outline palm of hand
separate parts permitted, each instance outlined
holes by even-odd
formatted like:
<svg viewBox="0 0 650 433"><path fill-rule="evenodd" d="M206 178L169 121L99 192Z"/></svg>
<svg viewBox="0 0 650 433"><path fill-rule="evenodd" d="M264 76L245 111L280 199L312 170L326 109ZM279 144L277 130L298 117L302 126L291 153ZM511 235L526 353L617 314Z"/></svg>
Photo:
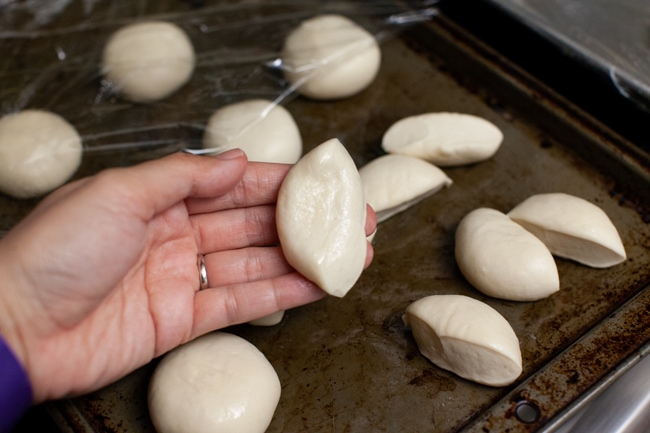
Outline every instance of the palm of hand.
<svg viewBox="0 0 650 433"><path fill-rule="evenodd" d="M178 155L124 171L113 171L71 184L48 197L4 239L0 255L0 272L16 284L0 294L0 309L9 307L0 325L17 349L34 385L34 399L38 401L87 392L108 384L180 344L207 332L319 299L324 293L288 266L275 242L273 206L278 189L288 167L248 164L242 154L240 158L226 161ZM206 254L211 285L208 290L199 291L197 254ZM177 187L179 175L187 177L187 188ZM242 263L254 263L258 266L242 271Z"/></svg>

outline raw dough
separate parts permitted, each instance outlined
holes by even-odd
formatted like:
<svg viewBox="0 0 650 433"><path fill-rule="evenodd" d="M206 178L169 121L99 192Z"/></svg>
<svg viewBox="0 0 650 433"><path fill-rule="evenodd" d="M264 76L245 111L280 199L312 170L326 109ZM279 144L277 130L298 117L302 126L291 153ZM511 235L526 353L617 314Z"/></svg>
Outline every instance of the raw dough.
<svg viewBox="0 0 650 433"><path fill-rule="evenodd" d="M82 141L75 128L62 117L50 112L38 110L27 110L4 116L0 121L0 191L18 198L30 198L42 195L64 184L78 170L82 157Z"/></svg>
<svg viewBox="0 0 650 433"><path fill-rule="evenodd" d="M223 332L215 332L198 338L175 349L164 356L152 375L148 393L148 403L151 419L158 433L263 433L268 428L280 398L281 386L277 373L263 354L253 345L241 337Z"/></svg>
<svg viewBox="0 0 650 433"><path fill-rule="evenodd" d="M533 301L545 298L559 290L559 276L555 261L550 251L540 240L504 214L494 209L480 208L469 213L461 220L455 235L455 255L457 263L463 275L474 287L489 296L514 301Z"/></svg>
<svg viewBox="0 0 650 433"><path fill-rule="evenodd" d="M285 77L290 84L297 87L297 91L310 98L321 100L337 99L352 96L369 86L379 71L381 60L381 50L374 36L350 19L339 15L328 14L318 16L305 21L287 36L281 54Z"/></svg>
<svg viewBox="0 0 650 433"><path fill-rule="evenodd" d="M433 295L418 300L407 307L404 317L405 324L411 328L415 340L421 353L439 367L453 372L464 378L479 383L492 386L504 386L513 383L522 373L522 360L518 338L507 320L497 311L485 303L466 296L458 295Z"/></svg>
<svg viewBox="0 0 650 433"><path fill-rule="evenodd" d="M273 326L279 324L282 320L286 311L282 310L275 313L250 321L249 324L256 326Z"/></svg>
<svg viewBox="0 0 650 433"><path fill-rule="evenodd" d="M564 193L548 193L531 196L510 211L508 216L543 241L553 254L565 258L596 268L605 268L621 263L626 259L625 249L617 230L605 212L598 206L584 199Z"/></svg>
<svg viewBox="0 0 650 433"><path fill-rule="evenodd" d="M290 170L280 188L277 203L277 227L281 245L287 261L300 273L331 295L342 297L349 291L361 275L366 260L367 244L365 231L366 207L360 176L352 159L343 145L336 139L331 139L318 146L306 154Z"/></svg>
<svg viewBox="0 0 650 433"><path fill-rule="evenodd" d="M451 179L439 168L418 158L402 155L392 155L388 154L374 159L359 170L364 189L367 202L372 206L377 215L377 222L381 222L398 213L403 211L435 193L444 187L452 184Z"/></svg>
<svg viewBox="0 0 650 433"><path fill-rule="evenodd" d="M480 117L468 114L442 112L440 113L429 113L407 117L400 120L393 124L385 133L382 140L382 147L387 152L408 155L420 158L442 167L471 164L485 160L493 156L499 148L503 139L503 134L494 124Z"/></svg>
<svg viewBox="0 0 650 433"><path fill-rule="evenodd" d="M270 101L255 99L232 104L219 109L209 119L203 139L203 147L207 149L213 148L219 152L234 148L240 148L245 151L249 160L267 162L288 163L292 164L298 161L302 154L302 140L297 124L287 109Z"/></svg>
<svg viewBox="0 0 650 433"><path fill-rule="evenodd" d="M104 48L102 59L102 72L111 85L126 98L136 102L152 102L165 98L183 86L192 76L195 65L195 55L193 46L186 33L180 27L168 22L152 21L132 24L120 29L111 36Z"/></svg>

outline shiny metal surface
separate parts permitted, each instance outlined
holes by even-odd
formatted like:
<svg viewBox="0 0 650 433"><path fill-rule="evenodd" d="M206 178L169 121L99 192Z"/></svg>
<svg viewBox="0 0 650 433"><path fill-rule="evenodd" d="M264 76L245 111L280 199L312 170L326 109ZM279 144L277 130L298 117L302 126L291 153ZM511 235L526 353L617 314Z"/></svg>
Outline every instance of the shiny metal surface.
<svg viewBox="0 0 650 433"><path fill-rule="evenodd" d="M650 430L650 355L646 352L645 357L602 390L557 429L555 433L591 433L596 432L619 433L630 433L645 432Z"/></svg>

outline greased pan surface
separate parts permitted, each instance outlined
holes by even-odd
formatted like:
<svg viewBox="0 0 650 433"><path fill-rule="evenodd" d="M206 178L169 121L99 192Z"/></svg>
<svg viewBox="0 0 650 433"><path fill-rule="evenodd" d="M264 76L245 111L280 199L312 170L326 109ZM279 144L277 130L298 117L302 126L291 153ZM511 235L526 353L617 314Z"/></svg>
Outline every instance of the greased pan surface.
<svg viewBox="0 0 650 433"><path fill-rule="evenodd" d="M374 243L376 260L344 299L327 298L312 305L288 311L280 325L268 328L241 325L227 329L253 342L276 368L282 384L282 397L268 432L368 432L537 431L624 361L643 350L650 337L649 291L650 263L648 216L648 167L616 137L566 105L556 96L506 64L441 16L382 42L382 71L371 87L351 99L333 102L315 102L298 97L284 102L301 129L307 150L333 136L344 143L359 166L382 154L379 142L384 131L399 118L430 111L455 111L483 116L503 130L504 144L494 157L476 165L445 170L455 183L422 203L380 224ZM619 266L603 270L591 269L566 260L557 260L562 290L547 299L532 303L507 302L485 297L467 283L457 269L453 254L455 229L461 218L476 207L491 207L505 212L533 193L561 191L582 197L603 207L619 230L629 257ZM407 304L429 294L460 293L488 302L509 320L520 340L524 366L522 377L510 387L494 388L473 384L438 368L422 357L401 318ZM78 432L153 432L146 404L147 384L155 361L113 385L89 395L54 403L51 407L63 428ZM90 158L88 172L110 165L128 164L169 150L138 148L136 153L119 153ZM2 196L3 222L7 228L30 206ZM195 131L182 125L170 129L158 128L158 135L193 139ZM523 403L540 413L527 423L517 419L516 408ZM151 114L141 114L140 121L155 123ZM193 113L207 112L209 107L193 107Z"/></svg>

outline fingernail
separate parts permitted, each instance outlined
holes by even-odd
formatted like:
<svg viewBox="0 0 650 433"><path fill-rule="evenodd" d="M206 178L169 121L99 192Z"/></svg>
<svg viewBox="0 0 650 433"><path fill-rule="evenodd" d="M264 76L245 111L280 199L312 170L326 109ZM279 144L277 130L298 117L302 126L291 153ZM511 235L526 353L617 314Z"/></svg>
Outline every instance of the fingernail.
<svg viewBox="0 0 650 433"><path fill-rule="evenodd" d="M224 160L230 160L239 158L245 155L242 149L237 148L235 149L231 149L217 155L216 156L217 159Z"/></svg>

